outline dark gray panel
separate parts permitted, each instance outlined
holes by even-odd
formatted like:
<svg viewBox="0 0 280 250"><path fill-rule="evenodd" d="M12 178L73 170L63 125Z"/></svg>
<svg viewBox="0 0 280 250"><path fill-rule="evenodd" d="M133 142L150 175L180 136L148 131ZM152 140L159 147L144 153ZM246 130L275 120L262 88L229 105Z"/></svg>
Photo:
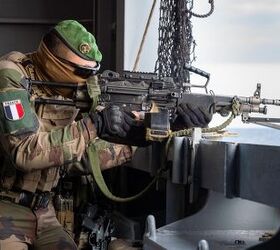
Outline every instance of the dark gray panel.
<svg viewBox="0 0 280 250"><path fill-rule="evenodd" d="M45 1L27 0L23 1L17 0L0 0L0 32L1 36L0 45L0 55L1 55L14 50L22 52L29 52L36 49L43 34L49 30L53 25L62 20L69 19L74 19L79 21L85 25L89 30L94 31L93 22L94 16L93 1L89 0L82 1L82 4L74 0L63 0L57 1L51 0Z"/></svg>
<svg viewBox="0 0 280 250"><path fill-rule="evenodd" d="M189 141L187 138L181 137L175 137L173 140L173 145L170 154L171 159L172 163L172 183L181 184L187 184L190 165L189 159L190 155L189 154L190 150Z"/></svg>
<svg viewBox="0 0 280 250"><path fill-rule="evenodd" d="M0 24L0 34L5 34L5 36L1 38L0 45L0 55L7 53L13 50L14 51L19 51L24 53L34 51L37 47L41 38L43 33L49 30L49 26L27 26L23 28L21 27L23 26L13 25L9 25L1 26Z"/></svg>
<svg viewBox="0 0 280 250"><path fill-rule="evenodd" d="M239 196L246 199L251 200L280 208L280 192L279 194L280 186L279 176L280 172L280 147L275 147L273 146L241 144L239 147L240 154L239 157L240 164L239 177Z"/></svg>
<svg viewBox="0 0 280 250"><path fill-rule="evenodd" d="M109 0L85 0L81 1L71 0L50 0L46 1L30 0L0 0L0 32L1 36L0 45L0 56L12 50L18 50L22 52L28 52L36 49L41 36L51 27L58 22L62 20L69 19L79 20L85 27L95 35L98 44L102 52L103 56L102 66L101 70L107 69L116 70L114 69L123 70L124 18L124 0L113 1Z"/></svg>
<svg viewBox="0 0 280 250"><path fill-rule="evenodd" d="M22 1L18 0L0 0L0 18L11 18L44 19L46 18L51 19L61 19L77 18L75 19L91 18L93 10L91 6L93 1L85 0L81 1L71 0L50 0L46 1L30 0L26 0Z"/></svg>
<svg viewBox="0 0 280 250"><path fill-rule="evenodd" d="M235 143L213 142L207 141L202 140L199 146L198 156L198 166L201 172L201 184L203 188L211 189L215 191L224 193L225 196L229 198L235 196L235 183L236 177L237 167L235 163L235 159L238 145Z"/></svg>

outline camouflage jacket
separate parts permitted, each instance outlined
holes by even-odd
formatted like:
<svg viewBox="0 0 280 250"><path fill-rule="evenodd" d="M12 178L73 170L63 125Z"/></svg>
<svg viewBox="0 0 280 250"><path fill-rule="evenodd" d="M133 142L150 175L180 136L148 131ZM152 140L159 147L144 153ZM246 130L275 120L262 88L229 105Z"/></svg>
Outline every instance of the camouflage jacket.
<svg viewBox="0 0 280 250"><path fill-rule="evenodd" d="M16 52L11 52L0 59L0 120L0 190L9 190L15 188L32 192L37 190L44 191L49 191L56 186L62 170L73 170L85 173L89 171L83 162L86 158L85 151L88 145L93 139L98 146L101 168L104 169L119 165L131 159L132 149L128 146L113 144L102 141L96 138L96 130L91 120L87 117L78 119L82 116L77 109L72 107L53 105L35 105L33 101L35 97L55 98L62 99L62 96L49 96L44 89L37 87L32 89L32 94L30 95L21 83L22 77L30 77L37 79L36 74L30 76L28 69L29 65L23 65L28 57L22 53Z"/></svg>

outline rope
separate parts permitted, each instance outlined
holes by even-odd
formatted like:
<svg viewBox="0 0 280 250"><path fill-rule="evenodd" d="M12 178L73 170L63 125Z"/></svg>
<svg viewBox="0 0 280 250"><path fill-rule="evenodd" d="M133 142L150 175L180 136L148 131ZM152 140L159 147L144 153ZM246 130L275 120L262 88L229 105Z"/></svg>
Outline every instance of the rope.
<svg viewBox="0 0 280 250"><path fill-rule="evenodd" d="M240 114L240 103L239 103L237 98L235 96L233 99L232 108L232 112L230 117L224 122L220 125L210 128L202 128L202 133L206 133L217 132L222 130L228 126L232 122L234 118ZM169 149L171 141L173 137L190 136L192 132L192 129L183 129L185 130L176 131L171 133L166 143L165 150L167 156Z"/></svg>
<svg viewBox="0 0 280 250"><path fill-rule="evenodd" d="M199 18L206 18L210 16L214 11L214 0L209 0L210 8L209 12L205 14L197 14L191 11L187 11L193 16Z"/></svg>
<svg viewBox="0 0 280 250"><path fill-rule="evenodd" d="M138 65L143 48L146 38L148 30L150 25L151 19L153 15L155 7L157 0L154 0L151 8L147 22L145 28L140 45L138 51L136 59L134 64L133 71L136 71L138 69Z"/></svg>
<svg viewBox="0 0 280 250"><path fill-rule="evenodd" d="M169 150L170 144L173 137L190 136L192 132L192 129L185 129L183 130L172 132L168 139L166 143L165 152L166 150L166 156ZM202 128L202 133L206 133L217 132L222 130L228 126L236 116L232 113L230 117L223 123L221 125L210 128Z"/></svg>

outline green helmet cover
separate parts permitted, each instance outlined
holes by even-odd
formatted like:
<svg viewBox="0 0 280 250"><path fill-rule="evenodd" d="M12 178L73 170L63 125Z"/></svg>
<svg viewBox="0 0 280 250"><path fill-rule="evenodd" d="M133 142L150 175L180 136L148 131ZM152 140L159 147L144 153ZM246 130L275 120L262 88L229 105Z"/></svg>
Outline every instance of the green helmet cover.
<svg viewBox="0 0 280 250"><path fill-rule="evenodd" d="M54 28L56 32L62 40L72 51L81 57L87 60L100 62L102 59L102 55L97 46L95 38L90 32L88 32L84 26L78 22L74 20L65 20L58 23Z"/></svg>

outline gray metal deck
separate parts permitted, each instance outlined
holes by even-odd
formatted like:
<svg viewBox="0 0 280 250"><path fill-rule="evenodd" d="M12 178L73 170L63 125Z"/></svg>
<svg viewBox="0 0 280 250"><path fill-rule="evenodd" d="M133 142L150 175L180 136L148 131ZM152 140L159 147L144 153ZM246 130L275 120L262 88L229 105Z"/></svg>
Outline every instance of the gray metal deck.
<svg viewBox="0 0 280 250"><path fill-rule="evenodd" d="M200 240L204 239L208 242L210 250L245 249L262 242L262 236L266 233L277 232L280 222L280 131L275 129L253 127L255 128L229 129L238 135L227 137L206 139L202 139L198 147L196 161L197 178L199 186L210 190L208 201L204 208L194 215L180 220L175 220L182 215L178 212L185 196L178 195L179 186L185 185L190 167L189 158L190 143L188 138L175 138L171 159L173 163L171 177L168 181L171 191L167 191L167 201L172 203L167 205L167 220L175 222L169 224L156 230L156 237L145 237L144 244L144 249L171 249L181 250L185 249L196 250ZM255 248L271 250L280 248L280 244L275 248ZM150 167L146 166L148 172ZM199 249L206 250L206 248Z"/></svg>

